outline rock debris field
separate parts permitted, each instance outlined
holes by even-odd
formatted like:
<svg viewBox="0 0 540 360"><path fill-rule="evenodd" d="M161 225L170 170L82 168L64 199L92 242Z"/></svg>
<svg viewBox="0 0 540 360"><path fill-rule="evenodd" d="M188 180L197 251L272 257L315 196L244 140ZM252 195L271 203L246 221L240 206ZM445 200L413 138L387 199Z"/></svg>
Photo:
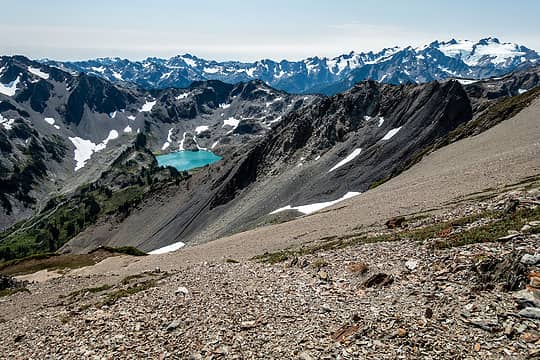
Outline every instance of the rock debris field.
<svg viewBox="0 0 540 360"><path fill-rule="evenodd" d="M267 358L283 359L434 358L535 358L540 356L540 263L538 207L540 200L538 188L504 193L479 202L458 205L439 214L397 219L349 239L322 239L316 251L306 246L274 254L265 254L248 261L203 262L165 270L155 269L125 277L98 274L79 276L73 273L44 282L27 284L27 290L0 298L0 357L8 359L29 358L106 359L123 358L190 359L244 359ZM451 242L472 238L485 229L499 229L502 222L519 228L503 228L494 241L465 244Z"/></svg>

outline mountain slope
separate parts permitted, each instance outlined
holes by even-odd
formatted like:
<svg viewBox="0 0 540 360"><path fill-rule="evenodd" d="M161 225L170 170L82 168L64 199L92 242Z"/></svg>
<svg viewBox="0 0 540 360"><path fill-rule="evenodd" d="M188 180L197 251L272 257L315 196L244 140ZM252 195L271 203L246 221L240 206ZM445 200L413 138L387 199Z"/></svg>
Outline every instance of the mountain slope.
<svg viewBox="0 0 540 360"><path fill-rule="evenodd" d="M95 247L95 238L108 239L108 244L119 245L129 238L132 245L148 251L175 242L197 243L207 241L248 228L293 218L299 215L298 206L328 202L365 191L399 173L416 161L419 155L467 124L475 124L489 108L498 102L468 95L472 88L498 88L491 82L463 86L455 80L441 83L396 86L364 81L348 92L329 98L321 98L285 116L281 122L263 138L238 152L216 166L193 175L190 181L191 192L168 194L168 201L162 198L149 200L119 227L98 226L72 240L65 249L84 251ZM530 77L517 72L497 85L513 91ZM485 127L474 125L475 130L482 131L498 123L494 121ZM157 212L161 215L155 218L150 215ZM508 87L511 77L513 86Z"/></svg>
<svg viewBox="0 0 540 360"><path fill-rule="evenodd" d="M2 58L0 78L3 121L0 131L7 140L0 159L5 169L0 179L14 188L5 195L12 208L2 205L2 226L7 227L22 219L37 215L2 233L0 244L9 256L46 248L52 250L68 241L63 250L86 251L101 245L121 246L130 245L149 251L177 242L200 243L249 228L294 218L311 209L367 190L398 174L432 149L485 130L522 108L537 93L533 88L539 84L538 68L520 71L501 78L464 85L454 80L417 85L390 85L366 80L347 92L332 97L291 95L269 87L259 80L233 85L217 81L195 82L187 89L141 90L110 83L104 79L84 74L77 76L20 57ZM224 158L213 165L184 174L156 169L152 155L180 149L195 150L210 148ZM498 117L489 114L502 99L510 99L509 108L516 108ZM28 150L34 142L45 150L39 152L45 167ZM29 186L17 180L21 171L30 166ZM28 143L18 137L22 125L32 137ZM72 227L63 216L71 212L79 220ZM73 203L85 203L76 214ZM114 169L120 163L125 175ZM55 140L53 146L47 145L49 137ZM33 200L24 202L23 194Z"/></svg>
<svg viewBox="0 0 540 360"><path fill-rule="evenodd" d="M199 58L189 54L173 57L169 59L149 58L142 61L132 61L116 58L105 58L75 62L62 62L47 60L46 63L74 72L82 72L105 78L113 82L130 82L145 88L187 87L192 81L209 80L219 80L230 83L258 79L275 88L292 93L322 93L330 95L347 90L359 81L370 79L392 84L400 84L409 82L422 83L454 77L477 79L502 75L512 71L538 65L540 57L537 52L520 45L509 43L501 43L497 38L485 38L477 42L453 39L447 42L436 41L423 47L389 48L377 52L357 53L353 52L333 58L312 57L299 61L291 61L283 60L278 62L267 59L251 63L244 63L235 61L219 62Z"/></svg>
<svg viewBox="0 0 540 360"><path fill-rule="evenodd" d="M95 181L127 147L134 143L138 133L147 134L147 147L155 153L173 151L182 148L193 150L211 148L222 155L251 139L257 139L277 123L284 114L313 100L314 96L294 96L272 89L258 81L233 85L215 81L193 83L189 88L154 91L145 91L120 87L100 78L84 74L78 76L20 57L1 57L0 63L0 182L3 191L0 196L0 229L39 211L51 197L73 192L79 187Z"/></svg>

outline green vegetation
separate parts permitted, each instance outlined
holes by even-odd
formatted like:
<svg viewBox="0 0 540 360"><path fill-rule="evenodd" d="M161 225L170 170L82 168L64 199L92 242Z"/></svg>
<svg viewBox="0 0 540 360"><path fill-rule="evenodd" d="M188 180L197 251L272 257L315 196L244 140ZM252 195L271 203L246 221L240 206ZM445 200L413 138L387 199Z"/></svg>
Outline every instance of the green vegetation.
<svg viewBox="0 0 540 360"><path fill-rule="evenodd" d="M392 234L388 234L375 236L368 236L361 234L351 234L346 236L341 237L330 240L324 240L317 244L316 245L303 247L296 249L287 249L280 251L271 253L267 252L261 255L258 255L252 258L252 260L263 263L274 264L286 261L286 260L305 255L314 254L323 251L327 251L341 249L362 244L389 241L400 240Z"/></svg>
<svg viewBox="0 0 540 360"><path fill-rule="evenodd" d="M86 288L74 291L68 294L69 295L60 296L60 298L75 298L81 295L83 295L87 293L91 293L93 294L102 292L108 290L112 288L112 286L107 284L105 284L98 287L96 287Z"/></svg>
<svg viewBox="0 0 540 360"><path fill-rule="evenodd" d="M90 252L90 254L99 250L103 250L108 251L112 253L123 254L134 256L147 256L148 254L134 247L129 246L119 247L114 247L102 246Z"/></svg>
<svg viewBox="0 0 540 360"><path fill-rule="evenodd" d="M109 306L114 304L120 299L154 287L158 284L155 279L151 279L143 282L139 283L135 286L124 289L120 289L111 293L107 294L106 299L100 304Z"/></svg>
<svg viewBox="0 0 540 360"><path fill-rule="evenodd" d="M527 222L540 220L540 206L533 209L521 209L512 214L507 215L503 215L492 222L486 225L472 228L465 231L452 234L435 245L439 248L446 248L465 245L474 243L495 241L498 239L507 235L509 230L520 230ZM532 228L527 232L532 233L536 233L540 232L540 228Z"/></svg>
<svg viewBox="0 0 540 360"><path fill-rule="evenodd" d="M0 261L24 258L30 255L38 253L53 253L71 239L99 220L112 217L116 221L123 221L149 194L169 186L176 186L189 175L171 168L163 169L157 167L157 162L151 153L146 149L138 150L134 146L127 149L115 160L110 169L104 172L97 182L82 186L69 197L62 196L50 200L41 212L29 220L19 223L0 234ZM114 251L137 256L145 254L132 248L123 248ZM144 137L138 140L143 145Z"/></svg>
<svg viewBox="0 0 540 360"><path fill-rule="evenodd" d="M23 288L17 288L0 290L0 297L3 297L10 296L17 293L21 292L25 292L30 293L30 292L27 288L21 287Z"/></svg>
<svg viewBox="0 0 540 360"><path fill-rule="evenodd" d="M486 211L445 222L438 223L413 230L403 230L392 233L373 236L360 233L354 233L338 237L332 236L321 239L317 245L305 246L295 249L291 248L271 253L267 252L252 258L252 260L264 263L273 264L280 263L299 256L314 254L324 251L335 250L363 244L407 239L420 242L433 238L442 237L442 242L435 245L440 248L463 245L478 242L493 241L507 234L508 230L519 230L526 221L540 220L540 208L520 210L513 214L507 215ZM490 224L476 227L466 231L452 233L453 227L463 227L471 224L481 219L490 219ZM319 258L314 261L315 266L324 266L324 260ZM538 232L540 229L531 229L530 232Z"/></svg>
<svg viewBox="0 0 540 360"><path fill-rule="evenodd" d="M81 255L69 254L45 253L31 255L24 258L16 259L0 263L0 271L6 274L17 275L32 273L42 270L59 270L80 268L93 265L108 257L120 254L125 254L135 256L143 256L147 254L133 247L112 248L114 247L101 247L92 251L88 254L79 254Z"/></svg>

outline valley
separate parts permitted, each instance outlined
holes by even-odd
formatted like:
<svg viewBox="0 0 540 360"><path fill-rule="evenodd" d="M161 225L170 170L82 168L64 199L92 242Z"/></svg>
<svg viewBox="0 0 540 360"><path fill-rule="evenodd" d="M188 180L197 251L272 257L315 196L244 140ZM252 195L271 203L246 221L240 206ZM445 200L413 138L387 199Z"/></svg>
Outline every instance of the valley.
<svg viewBox="0 0 540 360"><path fill-rule="evenodd" d="M478 41L452 40L330 57L311 57L294 61L213 61L190 55L132 60L111 57L77 61L35 60L19 55L0 57L0 340L0 358L170 358L193 359L293 358L297 359L418 358L534 358L540 356L540 254L540 55L527 47L489 37Z"/></svg>

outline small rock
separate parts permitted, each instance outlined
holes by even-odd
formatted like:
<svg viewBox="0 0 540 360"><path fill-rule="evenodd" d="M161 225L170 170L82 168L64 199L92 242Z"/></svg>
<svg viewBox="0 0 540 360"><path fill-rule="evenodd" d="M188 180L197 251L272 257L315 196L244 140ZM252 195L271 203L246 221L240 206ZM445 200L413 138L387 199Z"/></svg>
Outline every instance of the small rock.
<svg viewBox="0 0 540 360"><path fill-rule="evenodd" d="M254 320L250 320L252 321L245 321L241 322L240 327L243 329L251 329L256 327L257 326L257 322Z"/></svg>
<svg viewBox="0 0 540 360"><path fill-rule="evenodd" d="M224 345L223 345L214 351L216 354L227 355L229 354L231 350L230 349L228 346Z"/></svg>
<svg viewBox="0 0 540 360"><path fill-rule="evenodd" d="M363 287L367 288L374 287L380 287L392 284L393 282L393 277L390 275L383 273L379 273L372 276L363 283Z"/></svg>
<svg viewBox="0 0 540 360"><path fill-rule="evenodd" d="M315 360L315 358L307 351L302 351L298 356L300 360Z"/></svg>
<svg viewBox="0 0 540 360"><path fill-rule="evenodd" d="M534 319L540 319L540 308L532 307L527 307L523 309L517 313L522 317L524 317Z"/></svg>
<svg viewBox="0 0 540 360"><path fill-rule="evenodd" d="M519 334L523 333L528 328L526 324L521 324L516 328L516 332Z"/></svg>
<svg viewBox="0 0 540 360"><path fill-rule="evenodd" d="M174 330L179 327L180 323L180 321L178 320L174 320L166 327L166 331L170 332Z"/></svg>
<svg viewBox="0 0 540 360"><path fill-rule="evenodd" d="M405 221L405 218L400 216L401 217L396 217L388 220L385 224L389 229L394 229L398 227L402 227Z"/></svg>
<svg viewBox="0 0 540 360"><path fill-rule="evenodd" d="M514 234L509 234L509 235L498 238L498 241L503 242L509 241L514 239L522 235L519 233L512 233Z"/></svg>
<svg viewBox="0 0 540 360"><path fill-rule="evenodd" d="M320 280L327 281L328 281L329 277L327 272L322 270L318 272L318 276Z"/></svg>
<svg viewBox="0 0 540 360"><path fill-rule="evenodd" d="M465 304L465 309L470 312L473 312L477 310L477 307L475 303L470 303L466 305Z"/></svg>
<svg viewBox="0 0 540 360"><path fill-rule="evenodd" d="M524 254L521 259L520 262L524 264L534 266L532 265L540 264L540 254L533 254L535 255L529 254Z"/></svg>
<svg viewBox="0 0 540 360"><path fill-rule="evenodd" d="M526 224L520 229L521 232L525 232L529 231L532 227L530 225Z"/></svg>
<svg viewBox="0 0 540 360"><path fill-rule="evenodd" d="M528 343L533 343L539 340L539 338L537 335L530 332L525 332L519 337L523 340Z"/></svg>
<svg viewBox="0 0 540 360"><path fill-rule="evenodd" d="M332 311L331 307L327 304L323 304L321 307L322 311L325 312L330 312Z"/></svg>
<svg viewBox="0 0 540 360"><path fill-rule="evenodd" d="M405 263L405 267L410 271L414 271L418 266L418 260L410 259Z"/></svg>
<svg viewBox="0 0 540 360"><path fill-rule="evenodd" d="M432 318L433 316L433 310L430 308L426 308L425 313L425 318L428 319Z"/></svg>
<svg viewBox="0 0 540 360"><path fill-rule="evenodd" d="M481 345L479 343L475 343L474 347L474 351L479 352L481 349Z"/></svg>
<svg viewBox="0 0 540 360"><path fill-rule="evenodd" d="M24 334L19 334L15 336L14 341L16 343L20 342L25 336Z"/></svg>
<svg viewBox="0 0 540 360"><path fill-rule="evenodd" d="M505 324L504 333L507 337L511 337L513 335L514 331L513 322L510 321Z"/></svg>
<svg viewBox="0 0 540 360"><path fill-rule="evenodd" d="M532 221L528 223L529 226L534 227L540 227L540 221Z"/></svg>
<svg viewBox="0 0 540 360"><path fill-rule="evenodd" d="M540 298L534 295L532 291L528 289L524 289L513 294L513 296L518 304L520 308L533 307L540 307Z"/></svg>
<svg viewBox="0 0 540 360"><path fill-rule="evenodd" d="M469 322L473 325L479 328L489 332L495 332L499 330L499 325L497 320L487 319L473 319Z"/></svg>
<svg viewBox="0 0 540 360"><path fill-rule="evenodd" d="M185 287L181 286L175 291L175 295L181 295L185 296L189 295L189 290Z"/></svg>
<svg viewBox="0 0 540 360"><path fill-rule="evenodd" d="M396 331L395 335L396 337L400 337L401 338L406 337L408 333L406 329L400 328Z"/></svg>

